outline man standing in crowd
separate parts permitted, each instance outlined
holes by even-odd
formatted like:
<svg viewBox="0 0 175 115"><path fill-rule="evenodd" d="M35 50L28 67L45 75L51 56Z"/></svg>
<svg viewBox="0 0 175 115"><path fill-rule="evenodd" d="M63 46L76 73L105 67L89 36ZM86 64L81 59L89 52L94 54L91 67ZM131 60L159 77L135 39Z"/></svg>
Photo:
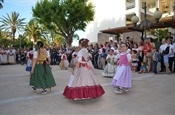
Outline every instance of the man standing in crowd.
<svg viewBox="0 0 175 115"><path fill-rule="evenodd" d="M164 39L162 39L162 44L159 49L159 52L161 56L160 64L161 62L161 68L160 72L164 72L165 71L165 67L163 57L163 52L166 46L166 40Z"/></svg>

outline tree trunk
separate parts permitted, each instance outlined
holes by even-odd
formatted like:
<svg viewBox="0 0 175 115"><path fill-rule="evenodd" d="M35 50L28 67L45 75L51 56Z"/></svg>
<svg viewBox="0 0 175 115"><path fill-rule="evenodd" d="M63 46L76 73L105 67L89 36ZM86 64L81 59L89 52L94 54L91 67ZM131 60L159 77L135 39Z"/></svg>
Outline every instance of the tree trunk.
<svg viewBox="0 0 175 115"><path fill-rule="evenodd" d="M71 47L72 41L73 41L71 36L64 37L66 38L66 43L67 47Z"/></svg>
<svg viewBox="0 0 175 115"><path fill-rule="evenodd" d="M16 40L15 39L15 33L13 31L12 36L12 41Z"/></svg>

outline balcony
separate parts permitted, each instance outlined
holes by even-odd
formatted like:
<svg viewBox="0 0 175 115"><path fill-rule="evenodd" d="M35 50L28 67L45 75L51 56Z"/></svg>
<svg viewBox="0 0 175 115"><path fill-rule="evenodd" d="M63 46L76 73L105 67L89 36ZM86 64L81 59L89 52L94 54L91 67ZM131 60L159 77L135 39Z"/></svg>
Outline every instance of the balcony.
<svg viewBox="0 0 175 115"><path fill-rule="evenodd" d="M132 9L135 8L135 0L127 0L126 3L126 10Z"/></svg>

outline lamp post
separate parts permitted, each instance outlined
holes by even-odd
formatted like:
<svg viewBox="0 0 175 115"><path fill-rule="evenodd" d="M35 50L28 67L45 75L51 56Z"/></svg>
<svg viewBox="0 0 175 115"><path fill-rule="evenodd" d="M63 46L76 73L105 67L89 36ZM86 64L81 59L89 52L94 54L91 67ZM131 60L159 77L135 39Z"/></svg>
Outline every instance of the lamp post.
<svg viewBox="0 0 175 115"><path fill-rule="evenodd" d="M133 22L134 26L135 27L141 29L143 29L142 35L142 37L144 32L144 37L146 40L146 30L152 26L154 24L152 23L148 20L147 19L147 15L146 8L147 10L146 3L145 1L144 3L144 8L143 6L144 12L144 18L142 22L138 25L136 24L139 22L139 18L135 15L131 18L131 22ZM158 23L160 18L162 17L162 13L160 12L158 8L157 8L153 15L153 16L156 21L156 23Z"/></svg>

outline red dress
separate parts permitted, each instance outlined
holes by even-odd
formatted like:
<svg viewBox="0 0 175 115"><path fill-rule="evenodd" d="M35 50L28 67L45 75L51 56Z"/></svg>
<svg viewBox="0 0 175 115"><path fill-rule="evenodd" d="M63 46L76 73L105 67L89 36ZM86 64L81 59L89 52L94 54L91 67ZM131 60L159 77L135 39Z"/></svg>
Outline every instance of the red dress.
<svg viewBox="0 0 175 115"><path fill-rule="evenodd" d="M88 51L84 50L80 50L78 54L78 57L79 67L75 69L74 75L71 75L71 77L68 84L65 88L63 94L66 98L75 100L80 99L90 99L94 98L101 97L105 92L101 85L96 82L94 73L93 73L92 69L93 67L89 64L87 58L88 60Z"/></svg>

